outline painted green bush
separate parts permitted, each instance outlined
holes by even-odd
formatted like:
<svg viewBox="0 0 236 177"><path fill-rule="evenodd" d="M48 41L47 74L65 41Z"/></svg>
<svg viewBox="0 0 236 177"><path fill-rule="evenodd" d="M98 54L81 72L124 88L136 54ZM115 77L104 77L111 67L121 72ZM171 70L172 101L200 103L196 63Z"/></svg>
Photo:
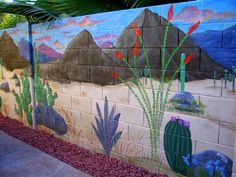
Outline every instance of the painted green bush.
<svg viewBox="0 0 236 177"><path fill-rule="evenodd" d="M165 128L164 137L164 147L167 160L169 165L172 170L178 173L182 174L186 174L187 172L188 167L184 161L183 156L191 155L192 153L192 148L191 133L189 129L190 125L190 123L181 119L174 117L172 117L170 121L167 124Z"/></svg>
<svg viewBox="0 0 236 177"><path fill-rule="evenodd" d="M32 125L32 113L31 98L30 87L30 83L28 77L28 73L26 69L24 69L23 74L22 87L22 92L19 94L17 94L13 89L13 94L15 97L16 102L18 106L18 110L20 115L22 116L23 112L23 110L26 115L27 121L31 127Z"/></svg>

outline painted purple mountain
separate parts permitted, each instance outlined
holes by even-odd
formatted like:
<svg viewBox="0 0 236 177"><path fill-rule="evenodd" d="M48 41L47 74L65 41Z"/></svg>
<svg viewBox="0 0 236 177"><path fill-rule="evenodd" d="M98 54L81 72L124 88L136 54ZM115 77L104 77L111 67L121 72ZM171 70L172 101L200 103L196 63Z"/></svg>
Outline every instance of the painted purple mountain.
<svg viewBox="0 0 236 177"><path fill-rule="evenodd" d="M104 42L97 45L101 48L108 48L113 46L113 42L109 41Z"/></svg>
<svg viewBox="0 0 236 177"><path fill-rule="evenodd" d="M39 60L38 58L39 63L43 63L47 62L54 61L60 58L61 54L57 52L53 49L44 44L41 44L38 48ZM28 41L22 38L18 44L18 49L19 55L28 61L29 61L29 45L30 45Z"/></svg>
<svg viewBox="0 0 236 177"><path fill-rule="evenodd" d="M198 33L191 35L191 38L197 46L201 48L216 62L221 65L231 70L232 66L236 66L236 25L231 26L233 27L228 28L223 31L218 31L210 30L200 33Z"/></svg>
<svg viewBox="0 0 236 177"><path fill-rule="evenodd" d="M38 48L39 55L39 59L43 59L43 62L47 62L52 61L59 59L60 59L61 56L62 55L53 49L49 47L45 44L41 44Z"/></svg>

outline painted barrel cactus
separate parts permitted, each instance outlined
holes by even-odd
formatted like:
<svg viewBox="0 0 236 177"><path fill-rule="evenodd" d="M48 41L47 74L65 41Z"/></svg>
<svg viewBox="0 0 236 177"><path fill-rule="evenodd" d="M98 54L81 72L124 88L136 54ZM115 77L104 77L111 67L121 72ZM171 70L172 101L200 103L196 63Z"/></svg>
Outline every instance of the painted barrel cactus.
<svg viewBox="0 0 236 177"><path fill-rule="evenodd" d="M167 160L171 169L176 172L185 175L188 167L183 161L183 157L189 155L191 156L192 152L192 148L191 133L189 127L190 127L190 123L179 118L173 117L171 117L171 119L167 124L165 128L164 137L164 147Z"/></svg>

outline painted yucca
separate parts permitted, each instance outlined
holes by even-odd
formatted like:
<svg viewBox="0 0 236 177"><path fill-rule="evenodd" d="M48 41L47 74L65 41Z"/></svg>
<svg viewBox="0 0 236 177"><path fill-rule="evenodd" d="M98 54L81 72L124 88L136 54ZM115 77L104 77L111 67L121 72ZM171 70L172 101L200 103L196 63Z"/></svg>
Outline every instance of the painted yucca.
<svg viewBox="0 0 236 177"><path fill-rule="evenodd" d="M122 134L122 131L117 132L118 125L120 116L120 113L119 113L115 115L115 111L114 106L112 108L110 113L109 114L108 103L107 97L105 97L104 108L104 116L102 116L100 108L98 104L99 103L96 103L96 107L98 115L98 117L95 117L97 126L97 129L92 123L92 126L102 146L104 150L106 155L109 156L111 151L114 146L118 141Z"/></svg>
<svg viewBox="0 0 236 177"><path fill-rule="evenodd" d="M170 121L167 124L165 128L164 137L164 147L167 160L171 169L176 172L182 174L186 174L188 166L186 164L183 159L183 157L188 156L192 154L192 148L191 133L189 127L190 127L190 123L181 119L174 117L172 117Z"/></svg>

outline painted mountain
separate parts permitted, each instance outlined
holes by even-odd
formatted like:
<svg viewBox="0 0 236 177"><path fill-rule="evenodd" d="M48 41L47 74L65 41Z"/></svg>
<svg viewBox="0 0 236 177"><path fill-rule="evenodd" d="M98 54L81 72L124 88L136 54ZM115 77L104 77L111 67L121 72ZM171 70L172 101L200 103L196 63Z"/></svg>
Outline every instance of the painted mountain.
<svg viewBox="0 0 236 177"><path fill-rule="evenodd" d="M8 33L9 32L4 31L1 36L0 39L0 57L2 58L4 65L7 69L12 71L12 70L21 68L25 68L25 67L29 66L29 63L24 60L18 53L18 49L16 45L11 37Z"/></svg>
<svg viewBox="0 0 236 177"><path fill-rule="evenodd" d="M39 63L49 62L54 61L60 58L61 54L56 51L53 49L44 44L38 45ZM30 57L29 56L29 42L26 40L22 38L18 44L18 47L19 55L24 58L28 61L29 61Z"/></svg>
<svg viewBox="0 0 236 177"><path fill-rule="evenodd" d="M55 62L48 64L40 64L40 75L46 79L61 81L71 80L74 81L83 81L104 84L116 84L116 81L112 78L111 73L115 71L118 72L123 79L127 79L131 77L129 70L123 62L115 60L115 51L122 51L124 58L125 56L132 67L133 65L133 60L132 53L136 38L132 25L135 22L142 33L143 45L146 49L150 60L152 69L156 78L160 77L161 55L161 50L165 28L167 24L166 19L146 9L143 12L135 18L122 32L117 39L117 41L112 48L102 49L97 46L93 39L92 35L86 30L79 33L68 45L60 61ZM168 77L179 67L181 53L189 54L192 53L194 57L192 61L186 66L186 80L189 81L208 78L212 78L213 71L217 71L219 73L223 72L224 68L215 62L200 48L189 38L187 38L182 47L175 55L168 68L167 77ZM170 25L167 39L167 43L165 57L168 58L176 47L177 47L184 36L184 32L172 25ZM136 66L141 70L146 66L145 61L145 57L142 48L140 48L138 54L137 61L138 61Z"/></svg>
<svg viewBox="0 0 236 177"><path fill-rule="evenodd" d="M222 32L223 31L219 31L209 30L204 32L191 35L191 39L193 40L196 45L203 49L214 61L223 66L229 69L231 69L232 66L236 66L236 24L231 27L226 29Z"/></svg>
<svg viewBox="0 0 236 177"><path fill-rule="evenodd" d="M56 61L54 60L60 59L61 56L62 55L53 49L49 47L45 44L44 43L38 46L39 61L40 63L43 62L41 63L45 62Z"/></svg>

